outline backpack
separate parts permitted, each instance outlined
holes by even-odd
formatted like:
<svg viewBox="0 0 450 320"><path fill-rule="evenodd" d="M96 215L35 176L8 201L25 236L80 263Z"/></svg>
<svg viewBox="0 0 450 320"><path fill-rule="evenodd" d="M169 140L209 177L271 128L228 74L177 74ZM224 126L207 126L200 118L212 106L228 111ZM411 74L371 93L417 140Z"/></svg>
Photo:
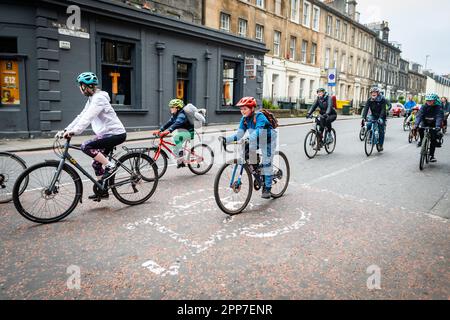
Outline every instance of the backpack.
<svg viewBox="0 0 450 320"><path fill-rule="evenodd" d="M206 120L203 114L204 113L203 110L200 110L192 104L188 103L183 109L183 110L187 117L190 124L193 125L197 122L205 123L207 121Z"/></svg>
<svg viewBox="0 0 450 320"><path fill-rule="evenodd" d="M261 109L260 111L267 119L270 123L273 129L275 129L279 126L278 121L273 113L265 109ZM253 121L255 125L256 123L256 113L255 116L253 117ZM244 120L244 124L247 125L246 120Z"/></svg>

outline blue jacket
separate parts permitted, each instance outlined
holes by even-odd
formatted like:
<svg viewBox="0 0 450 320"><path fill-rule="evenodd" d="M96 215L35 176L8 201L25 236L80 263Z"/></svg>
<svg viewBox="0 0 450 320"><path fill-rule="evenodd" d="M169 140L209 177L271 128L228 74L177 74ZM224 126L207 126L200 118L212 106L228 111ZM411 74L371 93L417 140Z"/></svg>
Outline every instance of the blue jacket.
<svg viewBox="0 0 450 320"><path fill-rule="evenodd" d="M262 112L256 112L254 116L248 117L242 117L238 128L237 133L229 137L227 137L226 142L229 143L240 140L244 135L247 130L249 130L249 139L250 143L255 143L260 134L262 133L261 130L266 129L268 142L272 134L273 127L272 126L266 117Z"/></svg>
<svg viewBox="0 0 450 320"><path fill-rule="evenodd" d="M441 127L444 116L443 108L439 105L428 106L427 104L424 104L419 111L416 116L416 120L415 122L417 126L421 124L421 122L425 121L428 122L434 122L435 127Z"/></svg>
<svg viewBox="0 0 450 320"><path fill-rule="evenodd" d="M184 129L190 131L194 130L194 126L189 122L187 117L184 111L180 110L170 118L168 122L165 125L161 126L160 131L165 131L166 129L170 132L172 132L178 129Z"/></svg>
<svg viewBox="0 0 450 320"><path fill-rule="evenodd" d="M407 101L404 106L406 110L410 110L414 107L416 106L416 102L412 100L411 101Z"/></svg>

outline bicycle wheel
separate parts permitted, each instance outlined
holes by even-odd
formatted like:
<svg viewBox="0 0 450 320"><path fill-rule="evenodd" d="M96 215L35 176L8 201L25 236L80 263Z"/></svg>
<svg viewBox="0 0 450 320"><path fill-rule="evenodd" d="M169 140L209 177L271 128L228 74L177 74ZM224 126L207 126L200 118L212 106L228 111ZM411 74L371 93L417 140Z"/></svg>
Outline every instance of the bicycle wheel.
<svg viewBox="0 0 450 320"><path fill-rule="evenodd" d="M373 133L373 132L374 131L370 130L366 133L365 144L365 152L368 157L372 154L374 146L373 141L373 137L372 139Z"/></svg>
<svg viewBox="0 0 450 320"><path fill-rule="evenodd" d="M366 128L364 127L362 127L360 131L359 136L360 141L364 141L365 136L366 132Z"/></svg>
<svg viewBox="0 0 450 320"><path fill-rule="evenodd" d="M337 140L336 133L334 128L333 127L330 133L332 138L332 142L328 143L325 144L325 149L328 154L330 154L334 152L336 145Z"/></svg>
<svg viewBox="0 0 450 320"><path fill-rule="evenodd" d="M290 176L290 166L288 160L286 156L283 152L279 151L275 153L273 160L273 168L272 183L271 196L274 198L280 198L286 191L289 184Z"/></svg>
<svg viewBox="0 0 450 320"><path fill-rule="evenodd" d="M148 154L155 162L157 166L158 172L158 179L162 178L166 172L168 167L168 157L167 153L163 150L161 148L160 154L157 160L155 160L155 156L158 149L157 147L152 147L151 149L150 147Z"/></svg>
<svg viewBox="0 0 450 320"><path fill-rule="evenodd" d="M216 203L222 211L229 215L233 215L241 213L246 207L251 199L253 188L253 178L247 164L238 164L237 160L232 161L234 162L224 164L219 170L216 176L214 184L214 195Z"/></svg>
<svg viewBox="0 0 450 320"><path fill-rule="evenodd" d="M214 163L214 154L212 150L208 145L204 144L200 144L191 148L187 161L188 161L188 167L193 174L201 175L206 174L212 167Z"/></svg>
<svg viewBox="0 0 450 320"><path fill-rule="evenodd" d="M405 118L403 122L403 129L404 131L408 131L410 128L410 126L407 122L407 118Z"/></svg>
<svg viewBox="0 0 450 320"><path fill-rule="evenodd" d="M408 138L408 142L411 143L412 143L412 141L414 137L414 136L411 130L409 132Z"/></svg>
<svg viewBox="0 0 450 320"><path fill-rule="evenodd" d="M304 144L304 148L306 156L310 159L314 158L319 150L319 138L317 133L313 130L311 130L307 135L305 138Z"/></svg>
<svg viewBox="0 0 450 320"><path fill-rule="evenodd" d="M12 200L12 191L15 183L18 177L26 168L26 164L24 160L17 156L13 154L6 152L0 152L0 203L6 203ZM28 178L23 185L20 194L24 191L28 182Z"/></svg>
<svg viewBox="0 0 450 320"><path fill-rule="evenodd" d="M24 171L18 178L13 189L13 198L14 204L17 210L22 216L31 221L38 223L51 223L59 221L69 215L75 208L81 199L82 193L82 183L78 174L73 168L65 163L60 174L57 178L54 190L49 190L49 187L57 171L59 165L59 161L49 161L34 165ZM20 192L25 185L25 189L23 193Z"/></svg>
<svg viewBox="0 0 450 320"><path fill-rule="evenodd" d="M158 184L158 168L153 159L146 154L142 153L129 153L119 158L118 162L120 163L119 167L114 175L109 181L110 187L115 197L121 202L128 205L136 205L141 204L148 200L154 193Z"/></svg>

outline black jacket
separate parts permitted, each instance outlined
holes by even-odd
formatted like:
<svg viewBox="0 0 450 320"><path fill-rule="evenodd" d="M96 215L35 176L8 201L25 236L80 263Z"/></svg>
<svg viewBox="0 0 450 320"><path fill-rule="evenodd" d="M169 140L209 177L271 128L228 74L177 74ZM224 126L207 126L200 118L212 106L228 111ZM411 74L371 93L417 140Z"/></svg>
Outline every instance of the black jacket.
<svg viewBox="0 0 450 320"><path fill-rule="evenodd" d="M364 108L362 116L364 120L365 119L366 119L369 109L371 110L371 113L373 117L377 118L381 118L385 120L386 120L386 107L387 103L388 103L384 97L378 95L377 99L373 100L369 98Z"/></svg>
<svg viewBox="0 0 450 320"><path fill-rule="evenodd" d="M332 96L328 95L321 98L317 98L315 102L312 106L308 113L308 116L311 116L318 107L320 108L320 113L321 115L325 115L325 114L329 116L332 115L337 115L336 111L333 106Z"/></svg>
<svg viewBox="0 0 450 320"><path fill-rule="evenodd" d="M444 116L444 112L441 106L439 105L428 106L427 104L424 104L419 111L416 116L416 118L415 122L417 126L421 124L421 122L425 121L428 122L433 122L436 128L441 127Z"/></svg>

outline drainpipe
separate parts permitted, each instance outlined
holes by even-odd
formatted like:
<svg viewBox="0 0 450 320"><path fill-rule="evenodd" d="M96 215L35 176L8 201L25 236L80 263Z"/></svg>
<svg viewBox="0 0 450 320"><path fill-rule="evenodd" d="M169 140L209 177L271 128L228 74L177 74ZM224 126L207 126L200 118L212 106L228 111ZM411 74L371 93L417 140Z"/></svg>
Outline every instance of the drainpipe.
<svg viewBox="0 0 450 320"><path fill-rule="evenodd" d="M158 94L158 113L159 125L163 124L162 123L162 119L163 99L163 52L165 48L165 43L160 42L156 42L155 45L157 51L158 59L158 86L157 90Z"/></svg>
<svg viewBox="0 0 450 320"><path fill-rule="evenodd" d="M206 64L205 69L206 75L205 77L206 81L205 86L204 107L207 111L208 113L209 97L210 99L209 94L209 71L211 56L212 56L211 52L207 49L206 48L205 55Z"/></svg>

